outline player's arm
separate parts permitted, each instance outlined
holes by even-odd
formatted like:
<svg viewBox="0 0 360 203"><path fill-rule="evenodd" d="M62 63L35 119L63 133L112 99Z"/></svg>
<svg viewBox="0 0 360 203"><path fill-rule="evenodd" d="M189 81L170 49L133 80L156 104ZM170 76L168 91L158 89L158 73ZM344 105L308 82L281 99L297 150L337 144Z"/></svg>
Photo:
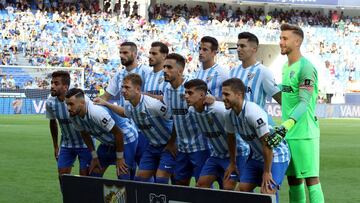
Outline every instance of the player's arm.
<svg viewBox="0 0 360 203"><path fill-rule="evenodd" d="M54 155L56 160L58 160L58 154L59 150L58 143L58 127L56 119L50 119L49 124L50 131L52 138L53 145L54 149Z"/></svg>
<svg viewBox="0 0 360 203"><path fill-rule="evenodd" d="M175 126L173 123L172 133L170 138L165 148L165 150L169 151L175 159L177 153L176 138L177 136L175 128Z"/></svg>
<svg viewBox="0 0 360 203"><path fill-rule="evenodd" d="M277 103L281 105L281 91L277 83L276 82L272 72L267 68L264 68L263 71L263 77L262 84L266 95L272 96L272 97Z"/></svg>
<svg viewBox="0 0 360 203"><path fill-rule="evenodd" d="M267 133L260 138L262 145L264 162L264 166L262 179L261 190L262 193L270 194L274 193L276 184L272 177L271 168L272 167L273 153L272 149L268 146L265 138L270 135Z"/></svg>
<svg viewBox="0 0 360 203"><path fill-rule="evenodd" d="M227 133L227 141L230 158L230 162L229 165L224 174L224 179L227 180L228 180L233 172L239 172L237 171L236 162L236 140L235 129L230 118L230 113L226 113L225 118L225 130Z"/></svg>
<svg viewBox="0 0 360 203"><path fill-rule="evenodd" d="M92 157L92 158L89 169L89 174L93 173L100 173L102 172L102 168L99 161L97 153L95 149L95 147L93 141L89 132L82 130L81 129L80 134L84 142L87 146L87 147L91 153Z"/></svg>
<svg viewBox="0 0 360 203"><path fill-rule="evenodd" d="M124 143L123 136L124 136L120 128L116 125L115 124L111 130L111 133L114 135L115 139L116 150L117 166L117 173L118 175L123 174L127 174L128 172L128 168L125 162L124 155Z"/></svg>
<svg viewBox="0 0 360 203"><path fill-rule="evenodd" d="M106 100L105 101L102 97L98 97L93 100L94 104L99 105L105 106L114 112L122 117L127 117L125 113L125 111L123 107L113 104L112 104Z"/></svg>
<svg viewBox="0 0 360 203"><path fill-rule="evenodd" d="M224 177L225 180L228 180L233 172L237 172L238 174L236 163L236 138L234 133L228 133L227 140L228 147L230 158L230 162L228 167L225 172Z"/></svg>

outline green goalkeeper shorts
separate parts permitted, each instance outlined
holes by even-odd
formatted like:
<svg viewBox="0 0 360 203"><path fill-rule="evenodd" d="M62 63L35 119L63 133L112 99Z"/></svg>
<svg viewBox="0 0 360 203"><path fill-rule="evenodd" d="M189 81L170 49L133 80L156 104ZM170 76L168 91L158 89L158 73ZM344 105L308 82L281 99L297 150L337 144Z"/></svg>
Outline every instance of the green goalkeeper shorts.
<svg viewBox="0 0 360 203"><path fill-rule="evenodd" d="M311 139L293 139L287 140L289 148L291 155L291 159L286 174L288 176L295 176L296 178L300 178L319 177L319 147L320 149L319 142L319 138L315 138Z"/></svg>

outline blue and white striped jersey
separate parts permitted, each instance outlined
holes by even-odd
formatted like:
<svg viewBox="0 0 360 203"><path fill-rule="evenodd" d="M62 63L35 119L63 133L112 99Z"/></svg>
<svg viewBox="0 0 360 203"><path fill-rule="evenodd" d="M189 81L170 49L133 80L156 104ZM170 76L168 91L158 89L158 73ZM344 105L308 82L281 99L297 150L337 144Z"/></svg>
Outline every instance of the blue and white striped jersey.
<svg viewBox="0 0 360 203"><path fill-rule="evenodd" d="M135 73L140 75L142 79L143 83L143 88L141 89L144 89L144 85L146 84L148 75L152 70L148 66L140 64L140 65L129 72L127 71L125 67L124 67L119 71L117 72L111 80L108 87L107 87L106 91L113 96L117 96L120 92L120 99L119 104L120 106L124 106L125 100L123 96L121 94L121 90L122 82L125 76L131 73Z"/></svg>
<svg viewBox="0 0 360 203"><path fill-rule="evenodd" d="M115 144L115 136L110 132L116 124L121 130L123 135L124 144L130 143L136 141L138 136L137 131L134 126L130 123L129 119L126 119L116 115L108 109L104 107L92 104L92 101L86 101L86 113L83 119L78 115L72 118L75 128L79 131L84 131L88 132L101 142L101 143L114 146Z"/></svg>
<svg viewBox="0 0 360 203"><path fill-rule="evenodd" d="M280 90L276 83L273 75L271 71L266 67L259 62L250 67L244 69L242 65L238 66L240 67L235 68L230 71L230 78L238 78L242 80L245 86L246 91L245 95L245 99L249 101L254 102L260 106L261 108L265 109L265 103L267 97L271 97L280 91Z"/></svg>
<svg viewBox="0 0 360 203"><path fill-rule="evenodd" d="M61 147L72 148L87 148L87 147L82 138L79 132L75 130L75 129L72 122L71 122L69 113L65 101L60 101L57 97L53 97L51 96L47 99L46 104L46 117L49 119L57 119L58 122L60 127L61 133Z"/></svg>
<svg viewBox="0 0 360 203"><path fill-rule="evenodd" d="M266 112L259 106L255 103L244 100L242 110L238 116L232 109L226 119L225 124L225 128L228 133L239 133L245 142L249 144L251 149L253 153L251 158L260 161L264 161L263 156L262 144L260 138L266 134L270 132L269 127L267 122L268 120ZM287 144L284 140L279 146L273 149L273 162L277 163L282 162L287 162L290 158L290 153Z"/></svg>
<svg viewBox="0 0 360 203"><path fill-rule="evenodd" d="M146 77L146 82L144 88L144 92L149 93L155 95L163 95L167 84L168 85L170 84L164 80L164 72L165 71L161 70L157 72L151 71L147 78Z"/></svg>
<svg viewBox="0 0 360 203"><path fill-rule="evenodd" d="M185 91L184 84L187 80L184 80L183 84L176 89L174 89L170 84L166 89L164 95L164 102L167 106L169 112L172 116L177 136L177 146L179 151L186 153L194 152L209 149L209 146L206 137L202 135L201 131L200 131L196 122L193 116L188 113L188 106L185 99Z"/></svg>
<svg viewBox="0 0 360 203"><path fill-rule="evenodd" d="M221 98L222 96L222 82L229 78L229 73L228 69L221 67L217 64L214 64L212 67L205 70L201 68L194 74L194 78L203 80L207 83L208 89L214 97Z"/></svg>
<svg viewBox="0 0 360 203"><path fill-rule="evenodd" d="M203 134L208 138L211 145L211 156L222 158L228 158L229 154L227 140L227 134L225 130L225 116L227 116L229 111L225 109L223 102L215 101L213 105L205 106L204 112L197 112L194 107L189 107L189 112L194 118ZM237 148L241 151L238 151L237 155L245 156L249 155L250 150L248 144L244 142L240 142L243 145Z"/></svg>
<svg viewBox="0 0 360 203"><path fill-rule="evenodd" d="M127 100L124 107L125 111L125 115L133 120L136 125L138 129L140 129L143 133L148 139L150 144L154 146L159 146L167 144L171 136L173 124L167 113L167 107L160 101L146 95L142 95L139 104L135 107Z"/></svg>

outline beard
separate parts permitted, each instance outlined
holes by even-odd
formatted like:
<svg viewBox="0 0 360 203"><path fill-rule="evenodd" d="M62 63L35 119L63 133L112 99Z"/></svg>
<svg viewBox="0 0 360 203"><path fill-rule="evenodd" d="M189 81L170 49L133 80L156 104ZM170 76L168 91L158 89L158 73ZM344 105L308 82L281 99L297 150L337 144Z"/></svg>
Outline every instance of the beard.
<svg viewBox="0 0 360 203"><path fill-rule="evenodd" d="M134 59L133 58L129 58L126 60L122 60L121 58L121 63L123 66L127 66L131 65L134 61Z"/></svg>

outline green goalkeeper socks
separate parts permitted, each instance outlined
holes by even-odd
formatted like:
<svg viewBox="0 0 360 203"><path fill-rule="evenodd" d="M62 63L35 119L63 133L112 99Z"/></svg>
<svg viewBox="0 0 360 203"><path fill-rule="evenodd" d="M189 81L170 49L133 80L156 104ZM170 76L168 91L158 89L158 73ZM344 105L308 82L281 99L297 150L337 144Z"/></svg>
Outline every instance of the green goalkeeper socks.
<svg viewBox="0 0 360 203"><path fill-rule="evenodd" d="M303 183L299 185L290 185L289 194L290 199L290 203L306 203L306 195L305 190L304 183Z"/></svg>
<svg viewBox="0 0 360 203"><path fill-rule="evenodd" d="M321 184L319 183L315 185L313 185L308 187L310 202L311 203L324 203L324 196L322 191Z"/></svg>

